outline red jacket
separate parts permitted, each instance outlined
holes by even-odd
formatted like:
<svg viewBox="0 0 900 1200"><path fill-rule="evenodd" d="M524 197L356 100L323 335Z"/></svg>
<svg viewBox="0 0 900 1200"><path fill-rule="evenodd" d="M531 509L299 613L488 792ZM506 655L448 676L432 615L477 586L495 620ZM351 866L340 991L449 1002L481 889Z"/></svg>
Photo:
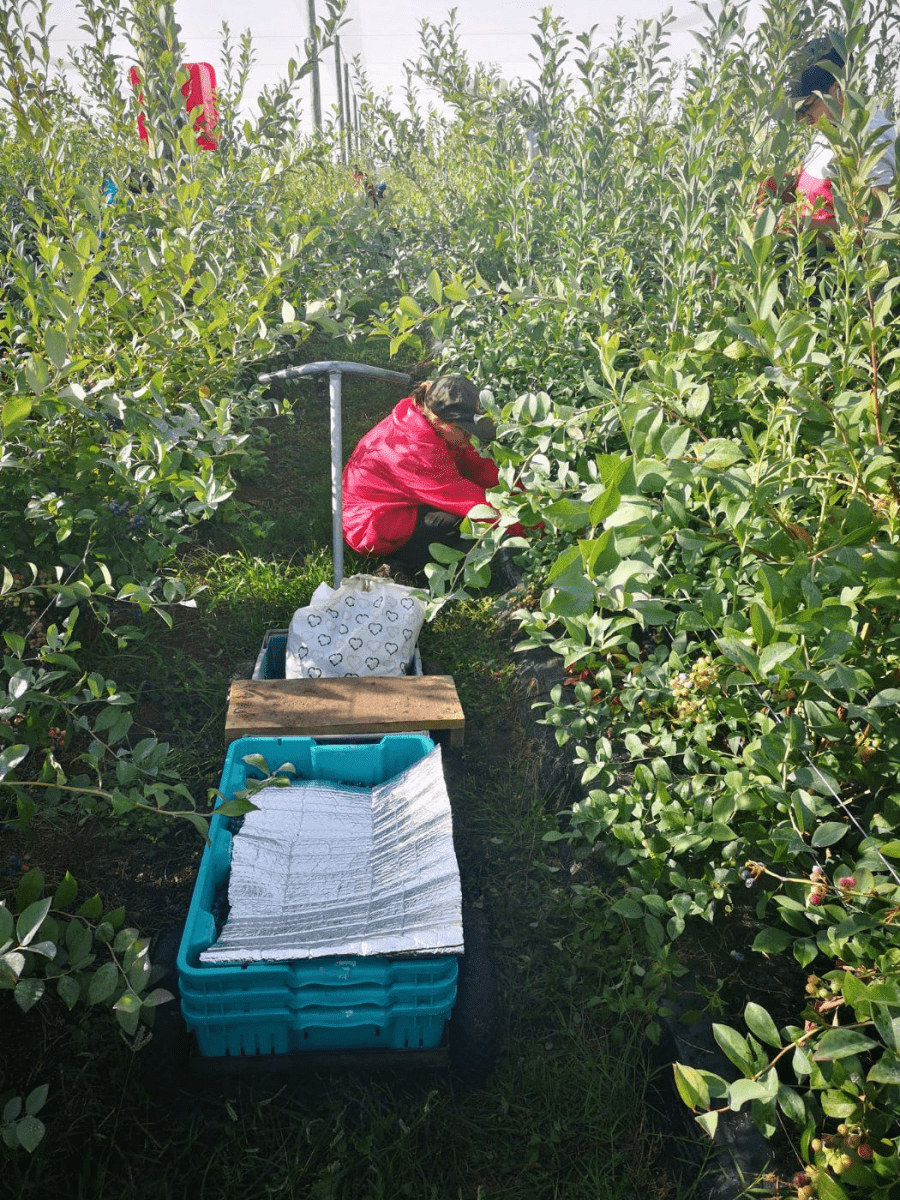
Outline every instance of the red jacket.
<svg viewBox="0 0 900 1200"><path fill-rule="evenodd" d="M343 531L345 540L356 552L387 556L405 544L414 532L419 507L425 506L465 517L474 506L487 503L485 492L498 483L498 467L492 460L481 457L472 446L450 447L438 434L409 397L400 401L389 415L363 437L351 455L343 472ZM511 534L524 532L518 524L510 529Z"/></svg>

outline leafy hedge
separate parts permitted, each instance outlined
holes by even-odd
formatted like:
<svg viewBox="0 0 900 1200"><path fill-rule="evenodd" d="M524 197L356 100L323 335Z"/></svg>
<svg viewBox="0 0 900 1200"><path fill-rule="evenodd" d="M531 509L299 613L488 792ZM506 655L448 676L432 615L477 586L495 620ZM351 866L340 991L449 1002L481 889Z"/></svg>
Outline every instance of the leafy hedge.
<svg viewBox="0 0 900 1200"><path fill-rule="evenodd" d="M82 0L84 43L75 53L81 85L75 90L52 64L48 3L29 0L0 10L0 378L0 623L3 645L0 709L0 822L59 812L182 815L206 833L210 795L193 795L175 767L167 743L133 734L132 699L116 680L93 668L83 643L108 638L118 651L149 636L148 611L171 623L171 606L193 602L178 574L178 550L231 499L239 472L253 461L252 427L279 404L263 395L254 375L275 354L294 353L315 328L338 333L354 325L345 279L315 247L357 211L348 180L329 163L328 143L310 144L298 135L296 86L311 64L290 63L287 79L260 99L258 118L242 123L237 116L252 52L247 40L226 47L218 151L199 151L184 108L182 54L171 4ZM67 914L76 886L69 880L45 899L39 872L32 872L0 907L0 986L26 1012L49 990L68 1007L110 1009L139 1048L138 1021L164 997L142 991L151 971L146 942L94 898ZM39 1117L46 1088L25 1097L0 1096L4 1144L33 1151L43 1132ZM145 147L137 137L137 98L126 84L128 63L111 52L115 33L130 38L151 140ZM326 47L341 19L341 4L328 4L321 36ZM317 186L305 205L297 203L297 180ZM380 259L369 249L366 275Z"/></svg>
<svg viewBox="0 0 900 1200"><path fill-rule="evenodd" d="M896 410L900 266L896 185L879 201L867 190L868 120L878 95L895 83L897 14L886 4L848 0L814 16L842 30L856 55L845 82L845 119L828 133L840 161L840 230L828 246L803 229L785 233L778 202L756 203L762 182L802 161L802 139L768 119L791 47L811 25L804 5L772 6L761 29L750 33L738 5L711 14L678 93L666 64L666 22L649 23L599 49L545 12L536 35L539 83L510 87L467 66L453 25L428 27L419 71L455 110L447 132L458 188L447 252L418 243L419 281L375 322L394 348L436 340L441 363L473 371L493 392L500 425L504 518L543 521L543 538L518 546L539 587L518 615L526 646L550 646L569 672L544 716L579 764L584 795L549 839L616 868L622 887L579 886L580 916L596 932L624 922L643 945L628 992L616 981L602 999L615 1010L653 1010L679 965L673 952L685 930L729 912L756 926L755 951L790 955L815 974L797 1002L797 1023L781 1030L756 1004L747 1009L748 1034L718 1026L716 1036L742 1076L732 1083L680 1066L678 1087L712 1134L720 1112L750 1103L759 1128L772 1137L783 1116L798 1126L806 1195L844 1196L852 1186L885 1199L897 1185L900 1100L900 949L897 944L900 651ZM499 532L495 529L472 550L462 572L450 554L431 576L437 596L483 580ZM372 104L386 152L419 164L407 127ZM542 154L532 163L524 152L527 130L536 131ZM572 49L579 79L565 79L559 65Z"/></svg>

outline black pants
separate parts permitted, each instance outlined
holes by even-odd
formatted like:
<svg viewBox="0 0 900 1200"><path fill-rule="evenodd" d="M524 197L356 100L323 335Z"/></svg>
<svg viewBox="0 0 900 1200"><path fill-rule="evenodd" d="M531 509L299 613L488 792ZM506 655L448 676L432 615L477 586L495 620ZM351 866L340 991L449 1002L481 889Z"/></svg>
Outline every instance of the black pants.
<svg viewBox="0 0 900 1200"><path fill-rule="evenodd" d="M415 528L409 540L389 556L390 561L411 573L418 573L433 559L429 549L430 544L437 542L454 549L467 550L472 544L470 539L464 538L460 531L463 518L444 511L422 506L418 511Z"/></svg>

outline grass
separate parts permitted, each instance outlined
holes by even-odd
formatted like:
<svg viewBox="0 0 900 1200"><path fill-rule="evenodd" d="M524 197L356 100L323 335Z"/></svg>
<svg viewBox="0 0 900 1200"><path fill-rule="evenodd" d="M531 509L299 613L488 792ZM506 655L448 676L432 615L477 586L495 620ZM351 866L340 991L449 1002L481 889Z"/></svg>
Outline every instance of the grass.
<svg viewBox="0 0 900 1200"><path fill-rule="evenodd" d="M482 1091L461 1092L445 1077L394 1079L370 1075L320 1076L267 1092L185 1090L167 1081L161 1098L144 1077L154 1055L154 1043L133 1056L101 1020L75 1024L51 998L28 1015L18 1014L10 1036L28 1039L29 1079L16 1078L18 1091L49 1081L46 1141L33 1157L13 1155L7 1178L19 1200L65 1195L92 1200L126 1196L146 1200L295 1197L299 1200L614 1200L675 1200L684 1193L665 1161L673 1152L648 1121L651 1081L638 1029L623 1023L608 1029L595 999L614 948L597 945L594 957L575 960L566 945L573 921L568 875L547 850L541 835L555 824L553 798L544 794L519 703L511 687L512 653L490 598L444 608L422 634L421 651L454 674L467 715L466 746L444 756L464 892L486 915L492 933L502 1012L502 1049L497 1070ZM282 626L331 570L327 524L313 545L273 539L263 552L216 535L184 560L184 577L199 591L197 611L179 608L173 630L148 639L136 653L105 665L138 698L137 723L171 739L178 761L202 795L221 767L226 684L236 662L255 658L265 629ZM350 411L371 422L382 399L367 397ZM105 830L111 856L124 847L119 829ZM301 452L283 439L276 445L279 463ZM322 489L327 462L303 486ZM310 432L299 423L289 426L302 444Z"/></svg>

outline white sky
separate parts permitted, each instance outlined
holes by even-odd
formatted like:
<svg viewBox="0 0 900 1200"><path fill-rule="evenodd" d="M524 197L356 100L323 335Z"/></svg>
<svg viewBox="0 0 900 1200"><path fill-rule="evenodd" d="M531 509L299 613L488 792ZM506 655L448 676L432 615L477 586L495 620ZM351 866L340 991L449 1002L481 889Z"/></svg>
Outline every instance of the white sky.
<svg viewBox="0 0 900 1200"><path fill-rule="evenodd" d="M452 6L456 8L462 46L472 60L497 64L505 78L532 76L534 67L528 57L536 48L532 38L541 3L524 0L349 0L347 11L350 18L340 35L343 60L359 55L372 86L381 93L392 87L398 99L403 82L401 64L419 54L418 26L422 19L445 21ZM253 34L256 62L248 86L249 99L283 75L287 60L301 50L308 31L308 0L267 0L253 5L244 0L176 0L175 8L187 49L187 61L207 61L221 74L219 31L224 20L229 24L233 39L248 27ZM695 46L689 30L703 26L707 18L688 0L566 0L556 0L550 5L555 15L563 18L574 35L596 26L595 43L611 35L619 16L629 25L638 20L658 18L669 7L675 15L671 54L681 58ZM65 61L68 47L85 36L78 28L78 0L53 0L54 55ZM336 101L333 49L325 52L321 68L322 105L325 116ZM309 80L300 82L305 111L311 111ZM762 0L751 0L750 13L759 13ZM315 0L320 20L325 11L324 0Z"/></svg>

